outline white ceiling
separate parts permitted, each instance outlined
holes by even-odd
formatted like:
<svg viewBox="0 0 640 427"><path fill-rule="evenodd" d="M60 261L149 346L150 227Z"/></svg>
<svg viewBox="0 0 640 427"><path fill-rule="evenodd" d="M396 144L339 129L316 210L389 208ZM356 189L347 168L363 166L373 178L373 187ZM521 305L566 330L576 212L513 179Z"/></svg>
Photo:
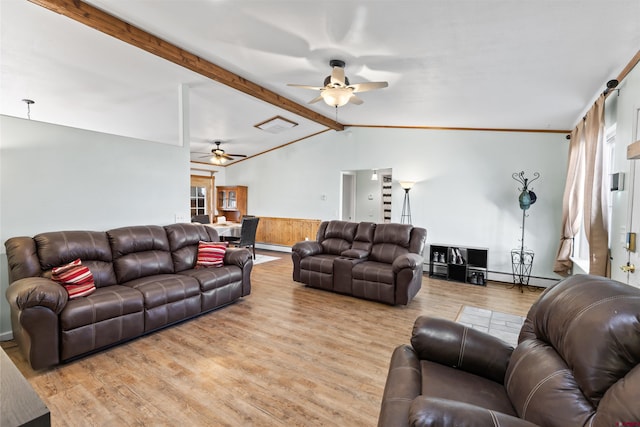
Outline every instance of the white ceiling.
<svg viewBox="0 0 640 427"><path fill-rule="evenodd" d="M338 122L357 125L570 130L609 79L615 78L640 48L640 0L374 0L368 1L272 0L89 0L92 5L302 105L318 95L312 91L286 86L287 82L320 86L330 72L329 59L346 60L346 73L352 83L388 80L387 89L360 94L365 104L340 107ZM179 144L179 86L188 86L192 158L202 160L197 152L209 152L212 140L222 140L226 152L253 155L323 130L323 126L229 88L25 0L0 0L1 47L0 68L0 113L26 118L25 97L37 101L31 108L31 119L174 144ZM258 130L254 125L278 114L300 125L275 136ZM308 107L334 120L335 110L320 102Z"/></svg>

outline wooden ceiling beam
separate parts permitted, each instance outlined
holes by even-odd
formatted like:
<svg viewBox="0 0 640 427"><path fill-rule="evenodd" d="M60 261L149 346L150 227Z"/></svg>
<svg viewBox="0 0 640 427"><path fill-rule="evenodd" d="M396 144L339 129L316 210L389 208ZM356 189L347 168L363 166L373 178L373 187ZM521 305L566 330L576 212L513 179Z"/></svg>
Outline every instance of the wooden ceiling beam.
<svg viewBox="0 0 640 427"><path fill-rule="evenodd" d="M33 3L67 17L162 58L244 93L334 130L344 130L344 125L295 102L223 68L122 20L101 10L79 0L28 0Z"/></svg>

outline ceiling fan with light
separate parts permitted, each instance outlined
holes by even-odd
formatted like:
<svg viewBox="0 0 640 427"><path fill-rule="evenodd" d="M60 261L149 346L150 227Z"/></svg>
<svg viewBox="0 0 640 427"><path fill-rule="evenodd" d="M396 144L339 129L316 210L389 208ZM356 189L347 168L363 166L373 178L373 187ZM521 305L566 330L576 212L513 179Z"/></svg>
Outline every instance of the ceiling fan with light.
<svg viewBox="0 0 640 427"><path fill-rule="evenodd" d="M236 160L235 157L246 158L248 155L238 154L227 154L224 150L220 148L221 141L214 141L215 147L211 149L211 154L207 154L206 156L201 156L201 158L210 157L210 161L215 164L221 165L227 161L231 161Z"/></svg>
<svg viewBox="0 0 640 427"><path fill-rule="evenodd" d="M355 93L364 92L384 88L388 86L388 82L369 82L350 84L349 80L344 73L345 62L341 60L333 59L328 63L332 68L331 76L326 76L323 87L295 84L288 84L288 86L296 87L320 91L320 95L308 102L311 104L323 100L327 104L335 108L351 103L358 105L362 104L363 100L356 96Z"/></svg>

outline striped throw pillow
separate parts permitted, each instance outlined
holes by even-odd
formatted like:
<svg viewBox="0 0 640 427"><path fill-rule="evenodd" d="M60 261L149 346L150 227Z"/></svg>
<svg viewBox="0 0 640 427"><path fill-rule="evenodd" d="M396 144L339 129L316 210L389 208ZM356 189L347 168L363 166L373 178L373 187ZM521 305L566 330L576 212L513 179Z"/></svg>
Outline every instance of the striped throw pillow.
<svg viewBox="0 0 640 427"><path fill-rule="evenodd" d="M200 241L198 247L196 267L222 267L227 245L226 242L210 242Z"/></svg>
<svg viewBox="0 0 640 427"><path fill-rule="evenodd" d="M96 289L93 276L90 270L85 266L83 266L80 259L77 259L67 264L59 267L52 268L52 279L64 286L68 293L70 299L72 299L89 295L95 291Z"/></svg>

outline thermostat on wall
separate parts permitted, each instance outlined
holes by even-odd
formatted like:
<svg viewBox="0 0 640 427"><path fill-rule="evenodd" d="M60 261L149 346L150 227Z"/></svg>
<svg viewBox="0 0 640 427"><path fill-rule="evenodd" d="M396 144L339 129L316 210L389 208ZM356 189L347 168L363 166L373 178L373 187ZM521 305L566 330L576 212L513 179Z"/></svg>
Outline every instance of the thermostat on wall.
<svg viewBox="0 0 640 427"><path fill-rule="evenodd" d="M615 173L611 174L611 183L610 190L613 191L622 191L624 188L624 173L618 172L620 173Z"/></svg>

